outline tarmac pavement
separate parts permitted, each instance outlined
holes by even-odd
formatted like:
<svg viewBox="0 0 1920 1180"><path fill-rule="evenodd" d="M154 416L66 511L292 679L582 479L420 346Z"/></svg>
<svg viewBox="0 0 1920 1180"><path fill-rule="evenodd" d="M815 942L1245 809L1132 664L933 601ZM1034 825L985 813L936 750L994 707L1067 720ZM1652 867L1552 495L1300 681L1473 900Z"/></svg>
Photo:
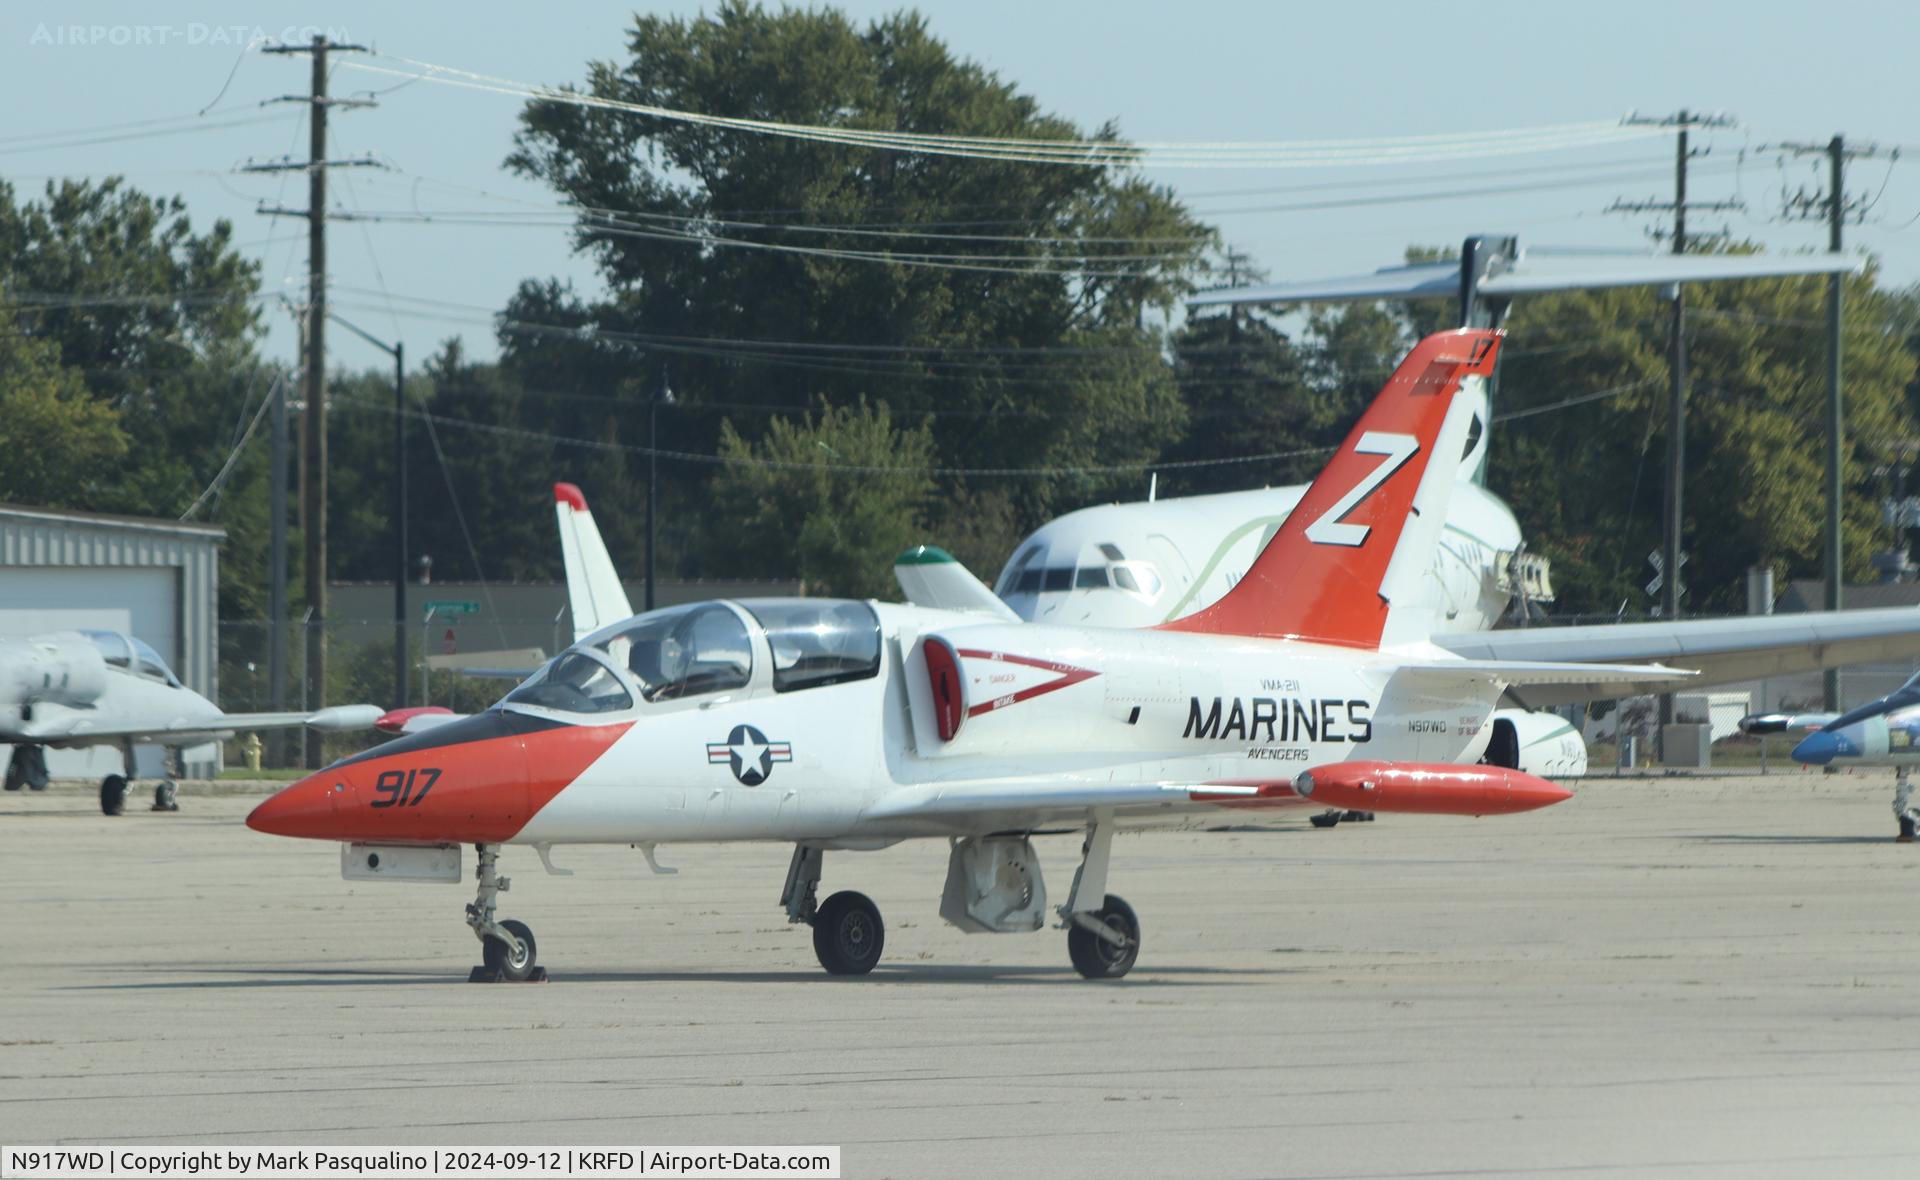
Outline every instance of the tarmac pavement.
<svg viewBox="0 0 1920 1180"><path fill-rule="evenodd" d="M947 851L939 841L827 856L822 892L855 887L876 899L888 920L884 964L867 979L829 979L777 904L789 850L773 845L661 848L676 876L658 877L627 847L555 850L571 880L545 876L531 849L507 848L501 912L533 927L549 984L467 985L479 948L461 918L472 887L349 884L339 878L337 846L258 836L239 822L259 796L183 789L181 813L100 817L89 785L0 796L0 860L9 951L0 962L0 1142L139 1144L841 1145L844 1176L1051 1176L1368 1177L1411 1175L1912 1176L1920 1173L1920 945L1914 925L1920 846L1892 843L1891 772L1827 776L1796 771L1763 776L1587 780L1573 800L1540 813L1484 820L1383 816L1373 824L1121 836L1110 883L1141 915L1140 963L1124 981L1086 984L1070 970L1063 934L963 935L936 916ZM1078 839L1038 840L1055 900L1070 886Z"/></svg>

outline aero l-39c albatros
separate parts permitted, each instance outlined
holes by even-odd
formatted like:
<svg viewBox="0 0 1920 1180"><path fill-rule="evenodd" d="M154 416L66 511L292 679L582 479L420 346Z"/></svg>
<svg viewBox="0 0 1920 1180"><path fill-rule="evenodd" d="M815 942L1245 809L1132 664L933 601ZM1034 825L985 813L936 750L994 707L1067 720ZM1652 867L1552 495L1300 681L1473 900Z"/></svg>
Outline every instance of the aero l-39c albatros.
<svg viewBox="0 0 1920 1180"><path fill-rule="evenodd" d="M53 632L24 639L0 639L0 744L14 746L5 779L6 790L45 789L48 779L44 749L115 745L124 751L125 773L106 775L100 787L100 806L106 815L121 815L134 770L135 745L166 746L172 762L181 747L232 737L235 733L306 726L330 732L372 728L382 711L373 705L336 706L311 712L229 714L182 684L155 650L137 638L110 631ZM155 786L154 810L177 810L174 783L163 780Z"/></svg>
<svg viewBox="0 0 1920 1180"><path fill-rule="evenodd" d="M1502 333L1464 329L1430 336L1414 348L1239 584L1205 610L1152 628L1129 630L1008 622L915 606L823 599L719 600L648 612L589 634L488 711L393 741L321 771L261 803L246 822L263 833L339 841L348 879L460 880L462 844L476 846L478 892L466 916L484 951L474 979L542 978L530 929L497 916L500 845L531 845L551 872L554 844L637 844L652 862L657 843L759 840L795 845L780 900L792 922L810 924L818 960L832 974L865 974L880 960L885 928L873 902L849 890L815 901L825 853L876 849L913 837L953 841L940 915L968 932L1038 931L1050 912L1032 833L1083 829L1083 856L1058 914L1075 968L1090 979L1123 976L1137 960L1142 926L1126 902L1107 892L1112 834L1122 828L1178 826L1225 811L1245 820L1300 806L1491 816L1568 799L1569 791L1517 769L1474 764L1489 743L1489 716L1509 685L1676 682L1687 674L1663 667L1464 659L1428 641L1436 622L1413 587L1429 567L1481 385L1492 371Z"/></svg>

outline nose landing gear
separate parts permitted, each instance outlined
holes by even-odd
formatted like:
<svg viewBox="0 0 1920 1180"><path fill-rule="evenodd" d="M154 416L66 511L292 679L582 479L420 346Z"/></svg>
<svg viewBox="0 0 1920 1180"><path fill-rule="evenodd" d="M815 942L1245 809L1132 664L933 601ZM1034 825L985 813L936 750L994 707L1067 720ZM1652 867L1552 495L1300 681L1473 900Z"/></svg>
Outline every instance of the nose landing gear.
<svg viewBox="0 0 1920 1180"><path fill-rule="evenodd" d="M476 843L478 889L475 901L466 907L466 920L482 943L483 963L470 971L469 982L545 982L548 977L545 968L536 964L536 944L529 926L516 920L495 921L497 894L510 889L510 879L497 874L498 846Z"/></svg>

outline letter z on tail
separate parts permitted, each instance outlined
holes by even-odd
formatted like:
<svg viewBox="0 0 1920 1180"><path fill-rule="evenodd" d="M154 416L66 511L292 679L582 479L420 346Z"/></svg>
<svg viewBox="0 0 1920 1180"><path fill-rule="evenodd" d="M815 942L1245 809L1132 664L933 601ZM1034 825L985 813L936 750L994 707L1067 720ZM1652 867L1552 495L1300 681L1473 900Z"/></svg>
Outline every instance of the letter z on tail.
<svg viewBox="0 0 1920 1180"><path fill-rule="evenodd" d="M1426 639L1433 624L1408 606L1431 566L1481 386L1492 373L1503 333L1492 330L1456 330L1427 336L1409 353L1268 545L1236 586L1210 607L1162 626L1167 630L1296 639L1365 648Z"/></svg>

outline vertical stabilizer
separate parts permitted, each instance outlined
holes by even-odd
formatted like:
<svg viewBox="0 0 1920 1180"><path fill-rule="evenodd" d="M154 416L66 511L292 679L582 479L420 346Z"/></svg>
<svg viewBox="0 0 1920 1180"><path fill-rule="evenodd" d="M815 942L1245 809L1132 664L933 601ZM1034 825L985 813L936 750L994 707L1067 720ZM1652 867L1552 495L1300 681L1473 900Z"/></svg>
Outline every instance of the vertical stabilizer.
<svg viewBox="0 0 1920 1180"><path fill-rule="evenodd" d="M581 490L571 483L556 483L553 488L575 641L607 625L631 617L634 613Z"/></svg>
<svg viewBox="0 0 1920 1180"><path fill-rule="evenodd" d="M1485 406L1484 383L1492 373L1503 332L1486 329L1464 329L1429 335L1409 353L1242 580L1209 608L1163 625L1166 630L1298 639L1366 648L1427 638L1434 621L1393 605L1416 601L1419 580L1428 577L1476 408Z"/></svg>

